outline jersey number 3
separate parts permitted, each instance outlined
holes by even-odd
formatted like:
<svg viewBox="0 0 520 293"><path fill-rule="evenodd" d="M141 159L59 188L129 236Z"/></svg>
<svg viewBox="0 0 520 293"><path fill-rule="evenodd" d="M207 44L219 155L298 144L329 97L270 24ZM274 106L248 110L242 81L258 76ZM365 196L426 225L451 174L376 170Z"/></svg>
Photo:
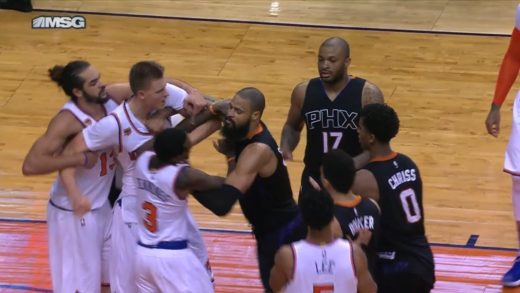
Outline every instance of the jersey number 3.
<svg viewBox="0 0 520 293"><path fill-rule="evenodd" d="M157 231L157 210L156 206L149 202L144 202L142 205L143 210L145 211L146 215L143 221L146 228L149 232L154 233Z"/></svg>
<svg viewBox="0 0 520 293"><path fill-rule="evenodd" d="M323 153L327 153L331 150L336 149L338 148L342 138L343 133L341 132L324 132L322 133L323 137ZM333 139L331 148L329 148L331 138Z"/></svg>
<svg viewBox="0 0 520 293"><path fill-rule="evenodd" d="M410 188L403 190L400 194L400 198L404 212L405 212L407 220L410 223L415 223L421 220L422 216L421 217L421 212L414 190Z"/></svg>

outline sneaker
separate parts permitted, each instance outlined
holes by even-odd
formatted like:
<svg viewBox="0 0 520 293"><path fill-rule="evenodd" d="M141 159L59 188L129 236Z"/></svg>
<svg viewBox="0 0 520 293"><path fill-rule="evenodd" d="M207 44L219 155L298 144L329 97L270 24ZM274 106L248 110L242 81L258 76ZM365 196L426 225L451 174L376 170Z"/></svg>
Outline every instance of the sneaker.
<svg viewBox="0 0 520 293"><path fill-rule="evenodd" d="M512 266L504 275L502 279L502 283L504 286L511 287L515 287L520 286L520 256L517 256Z"/></svg>

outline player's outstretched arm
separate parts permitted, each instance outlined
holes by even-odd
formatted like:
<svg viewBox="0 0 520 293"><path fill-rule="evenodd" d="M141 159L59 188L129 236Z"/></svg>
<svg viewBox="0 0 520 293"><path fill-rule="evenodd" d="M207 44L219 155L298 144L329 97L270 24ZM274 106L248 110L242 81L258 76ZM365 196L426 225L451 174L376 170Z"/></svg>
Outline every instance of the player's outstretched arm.
<svg viewBox="0 0 520 293"><path fill-rule="evenodd" d="M298 84L293 90L291 97L291 102L286 121L283 127L282 131L280 147L284 159L289 160L293 159L292 153L299 143L301 132L303 128L304 124L304 120L301 114L306 90L307 89L308 81Z"/></svg>
<svg viewBox="0 0 520 293"><path fill-rule="evenodd" d="M215 190L201 191L197 191L193 192L194 197L204 206L210 210L215 214L222 217L228 213L239 198L242 197L252 184L259 173L267 164L273 164L273 160L277 159L267 144L254 143L249 145L243 150L236 163L230 162L227 167L234 166L234 169L230 172L221 188Z"/></svg>
<svg viewBox="0 0 520 293"><path fill-rule="evenodd" d="M83 127L71 113L67 111L62 111L51 120L44 135L37 139L30 149L23 162L22 171L23 175L36 175L47 174L67 167L82 166L85 162L85 155L79 153L62 156L59 155L64 147L68 139L81 131Z"/></svg>
<svg viewBox="0 0 520 293"><path fill-rule="evenodd" d="M181 198L186 198L189 193L194 190L203 191L212 190L216 189L221 188L224 182L225 178L218 176L212 176L206 173L201 170L193 168L189 166L181 170L178 175L174 187L174 192Z"/></svg>
<svg viewBox="0 0 520 293"><path fill-rule="evenodd" d="M275 292L280 292L293 278L292 274L294 265L294 257L292 249L289 245L283 245L278 251L275 256L274 265L270 273L270 278L269 283L274 293Z"/></svg>

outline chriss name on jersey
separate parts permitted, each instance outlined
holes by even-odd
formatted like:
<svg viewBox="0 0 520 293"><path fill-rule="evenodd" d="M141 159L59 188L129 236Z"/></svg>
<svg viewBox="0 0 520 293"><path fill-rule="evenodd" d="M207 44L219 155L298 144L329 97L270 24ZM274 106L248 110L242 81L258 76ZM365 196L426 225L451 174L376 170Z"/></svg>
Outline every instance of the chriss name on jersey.
<svg viewBox="0 0 520 293"><path fill-rule="evenodd" d="M406 169L401 171L400 171L391 176L388 180L388 182L392 189L394 190L400 185L406 182L415 181L416 179L416 170L414 169Z"/></svg>

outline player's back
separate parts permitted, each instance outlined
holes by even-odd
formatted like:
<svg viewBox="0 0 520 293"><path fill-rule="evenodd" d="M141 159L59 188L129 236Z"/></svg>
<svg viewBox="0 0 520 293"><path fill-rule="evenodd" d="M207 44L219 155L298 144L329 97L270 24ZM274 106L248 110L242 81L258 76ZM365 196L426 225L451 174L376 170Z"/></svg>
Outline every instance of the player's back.
<svg viewBox="0 0 520 293"><path fill-rule="evenodd" d="M294 273L293 278L286 287L284 292L289 293L314 292L330 292L353 293L357 292L357 279L353 263L354 263L352 247L348 241L341 239L338 239L325 245L319 245L313 244L304 239L291 244L294 255Z"/></svg>
<svg viewBox="0 0 520 293"><path fill-rule="evenodd" d="M363 248L368 260L369 269L373 274L375 270L377 258L376 245L379 239L380 227L380 212L376 202L368 198L365 198L357 195L354 201L335 201L334 214L340 225L344 239L350 239L355 240L358 236L359 230L367 230L371 232L371 238L369 244Z"/></svg>
<svg viewBox="0 0 520 293"><path fill-rule="evenodd" d="M189 213L186 200L178 197L174 192L175 180L179 173L188 164L168 165L156 170L150 170L149 166L151 158L156 154L148 150L140 156L136 164L135 173L138 216L138 236L141 243L147 245L156 245L161 242L179 241L186 240L188 236L188 222L187 213Z"/></svg>
<svg viewBox="0 0 520 293"><path fill-rule="evenodd" d="M398 259L404 259L414 264L415 272L424 276L428 281L433 282L433 255L425 234L422 183L419 171L415 163L408 157L402 154L393 153L390 157L373 160L364 167L375 176L379 190L379 205L381 209L381 232L378 247L379 258L391 260Z"/></svg>

